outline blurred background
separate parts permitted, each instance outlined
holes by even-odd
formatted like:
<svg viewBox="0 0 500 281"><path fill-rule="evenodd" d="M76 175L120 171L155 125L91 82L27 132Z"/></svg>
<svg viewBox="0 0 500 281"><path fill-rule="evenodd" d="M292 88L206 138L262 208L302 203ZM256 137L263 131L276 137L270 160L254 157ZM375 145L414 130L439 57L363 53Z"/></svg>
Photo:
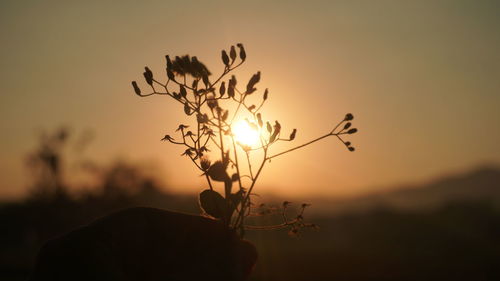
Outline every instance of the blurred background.
<svg viewBox="0 0 500 281"><path fill-rule="evenodd" d="M65 1L0 1L0 132L0 276L6 280L23 280L30 273L37 250L44 241L117 209L133 206L150 206L199 214L196 194L207 186L189 160L180 156L182 148L159 141L166 134L172 134L185 117L182 107L163 97L139 98L134 94L129 81L142 81L143 66L149 66L158 77L164 73L164 55L196 55L215 74L224 70L219 51L243 42L248 54L247 63L235 74L243 82L258 70L263 74L258 88L271 90L263 114L267 120L279 119L285 131L298 128L296 145L325 133L348 112L353 112L359 133L349 139L357 149L353 154L333 138L276 159L266 167L256 189L264 203L279 205L286 199L297 207L304 202L313 204L306 212L307 220L321 226L319 231L305 231L293 239L284 231L249 232L248 237L259 249L260 257L253 280L496 280L500 279L500 258L500 78L500 2L494 1L221 1L89 1L74 3ZM272 223L273 217L264 217L260 223Z"/></svg>

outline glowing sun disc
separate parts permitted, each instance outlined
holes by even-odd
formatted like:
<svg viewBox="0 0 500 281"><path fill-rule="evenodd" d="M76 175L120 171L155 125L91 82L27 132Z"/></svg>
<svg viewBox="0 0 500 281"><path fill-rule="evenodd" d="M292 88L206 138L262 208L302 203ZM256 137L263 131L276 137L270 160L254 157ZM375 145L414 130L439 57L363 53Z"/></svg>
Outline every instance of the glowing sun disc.
<svg viewBox="0 0 500 281"><path fill-rule="evenodd" d="M232 131L235 137L235 140L240 143L251 147L257 145L259 142L259 132L251 127L246 121L242 120L241 120L237 122L232 126Z"/></svg>

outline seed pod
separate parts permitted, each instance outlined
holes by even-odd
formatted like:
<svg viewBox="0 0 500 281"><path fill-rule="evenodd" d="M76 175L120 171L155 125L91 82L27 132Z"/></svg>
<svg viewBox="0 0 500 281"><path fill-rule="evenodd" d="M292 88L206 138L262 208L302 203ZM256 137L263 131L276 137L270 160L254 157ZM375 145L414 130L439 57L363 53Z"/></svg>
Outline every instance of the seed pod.
<svg viewBox="0 0 500 281"><path fill-rule="evenodd" d="M171 69L172 67L172 63L170 58L169 55L166 55L166 61L167 65L166 67L167 69Z"/></svg>
<svg viewBox="0 0 500 281"><path fill-rule="evenodd" d="M352 123L348 122L349 123L346 123L343 129L344 130L345 130L351 127Z"/></svg>
<svg viewBox="0 0 500 281"><path fill-rule="evenodd" d="M169 79L175 81L175 76L171 69L169 69L171 68L167 69L167 75Z"/></svg>
<svg viewBox="0 0 500 281"><path fill-rule="evenodd" d="M257 72L257 73L252 76L247 85L246 90L246 94L250 94L254 92L256 90L255 85L256 84L260 81L260 71Z"/></svg>
<svg viewBox="0 0 500 281"><path fill-rule="evenodd" d="M209 88L210 84L209 82L208 75L204 74L202 77L202 79L204 83L206 88Z"/></svg>
<svg viewBox="0 0 500 281"><path fill-rule="evenodd" d="M136 94L139 96L141 96L141 91L136 82L137 81L132 81L132 85Z"/></svg>
<svg viewBox="0 0 500 281"><path fill-rule="evenodd" d="M184 102L184 111L186 115L191 115L191 109L187 101L185 104Z"/></svg>
<svg viewBox="0 0 500 281"><path fill-rule="evenodd" d="M258 112L256 116L257 116L258 123L261 128L263 126L263 122L261 116L260 112L259 114Z"/></svg>
<svg viewBox="0 0 500 281"><path fill-rule="evenodd" d="M228 117L228 115L229 113L227 109L223 114L221 118L222 118L223 121L226 121Z"/></svg>
<svg viewBox="0 0 500 281"><path fill-rule="evenodd" d="M236 57L236 51L234 46L231 46L230 53L231 63L233 63L235 61Z"/></svg>
<svg viewBox="0 0 500 281"><path fill-rule="evenodd" d="M243 44L239 43L236 45L239 47L240 51L240 57L242 61L245 61L246 57L246 54Z"/></svg>
<svg viewBox="0 0 500 281"><path fill-rule="evenodd" d="M222 50L221 53L221 57L224 64L225 65L228 67L229 65L229 58L226 51L224 50Z"/></svg>
<svg viewBox="0 0 500 281"><path fill-rule="evenodd" d="M268 95L268 89L266 87L263 97L264 102L266 99L267 101Z"/></svg>
<svg viewBox="0 0 500 281"><path fill-rule="evenodd" d="M293 129L292 133L291 133L289 138L290 140L290 141L295 139L296 134L297 130L298 129Z"/></svg>
<svg viewBox="0 0 500 281"><path fill-rule="evenodd" d="M268 122L266 122L266 128L269 133L273 132L272 131L272 127L270 123Z"/></svg>
<svg viewBox="0 0 500 281"><path fill-rule="evenodd" d="M187 92L184 86L182 85L180 85L180 95L185 98L187 96Z"/></svg>
<svg viewBox="0 0 500 281"><path fill-rule="evenodd" d="M355 128L351 129L346 133L350 134L353 134L357 132L357 129Z"/></svg>
<svg viewBox="0 0 500 281"><path fill-rule="evenodd" d="M200 165L203 171L207 171L210 168L211 162L208 158L201 158L200 161Z"/></svg>
<svg viewBox="0 0 500 281"><path fill-rule="evenodd" d="M346 121L350 121L353 120L354 117L353 116L351 113L347 113L344 120Z"/></svg>
<svg viewBox="0 0 500 281"><path fill-rule="evenodd" d="M220 85L219 89L219 93L221 97L224 96L225 92L226 94L226 82L222 82Z"/></svg>
<svg viewBox="0 0 500 281"><path fill-rule="evenodd" d="M151 70L147 67L145 67L145 72L143 74L145 79L148 84L152 86L153 80L153 74Z"/></svg>

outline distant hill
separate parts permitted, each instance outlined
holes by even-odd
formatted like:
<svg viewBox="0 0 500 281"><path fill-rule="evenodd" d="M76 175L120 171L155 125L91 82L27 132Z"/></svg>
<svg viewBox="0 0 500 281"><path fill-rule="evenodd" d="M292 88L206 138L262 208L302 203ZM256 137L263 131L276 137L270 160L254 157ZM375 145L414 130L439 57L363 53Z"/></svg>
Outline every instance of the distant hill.
<svg viewBox="0 0 500 281"><path fill-rule="evenodd" d="M409 186L403 186L391 188L387 191L369 194L350 199L336 199L332 200L318 199L309 200L315 203L311 211L316 212L340 213L349 212L369 211L375 208L391 208L413 210L418 210L433 209L449 203L459 202L488 201L500 206L500 167L490 166L486 166L461 174L457 174L440 178L424 184Z"/></svg>

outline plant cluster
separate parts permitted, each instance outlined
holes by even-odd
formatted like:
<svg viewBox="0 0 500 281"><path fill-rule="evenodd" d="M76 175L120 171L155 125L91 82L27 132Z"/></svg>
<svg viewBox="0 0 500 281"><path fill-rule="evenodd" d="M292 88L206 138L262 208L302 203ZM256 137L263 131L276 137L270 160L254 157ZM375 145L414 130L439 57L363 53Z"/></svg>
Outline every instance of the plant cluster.
<svg viewBox="0 0 500 281"><path fill-rule="evenodd" d="M272 122L265 120L260 111L270 95L267 88L258 95L257 86L261 77L261 72L256 72L242 88L234 75L228 76L246 61L247 56L243 44L230 47L229 52L223 49L220 56L224 67L220 75L214 76L196 56L177 56L173 59L166 55L166 78L158 79L149 68L145 66L144 78L150 89L147 93L143 93L136 81L131 82L137 96L144 97L159 95L170 97L182 106L185 114L194 118L196 126L180 124L176 130L177 136L165 135L161 140L185 147L182 155L190 159L206 179L208 188L200 193L199 201L204 214L220 220L228 227L234 228L243 237L245 229L272 229L290 227L290 234L296 234L301 227L316 227L303 222L303 213L308 204L302 204L299 213L291 220L287 218L286 212L290 202L284 202L280 208L275 209L262 206L255 206L252 201L255 185L265 166L272 159L331 136L335 137L343 143L350 152L355 150L349 141L344 141L343 136L358 132L356 128L352 128L353 115L349 113L327 133L308 142L277 153L272 153L271 147L278 142L292 142L298 133L295 128L286 136L279 121ZM281 224L269 226L251 226L245 224L245 219L249 216L280 212L284 220ZM258 144L251 145L239 140L235 130L237 122L242 122L253 132L257 134ZM250 102L258 97L258 103ZM223 189L222 195L216 190Z"/></svg>

